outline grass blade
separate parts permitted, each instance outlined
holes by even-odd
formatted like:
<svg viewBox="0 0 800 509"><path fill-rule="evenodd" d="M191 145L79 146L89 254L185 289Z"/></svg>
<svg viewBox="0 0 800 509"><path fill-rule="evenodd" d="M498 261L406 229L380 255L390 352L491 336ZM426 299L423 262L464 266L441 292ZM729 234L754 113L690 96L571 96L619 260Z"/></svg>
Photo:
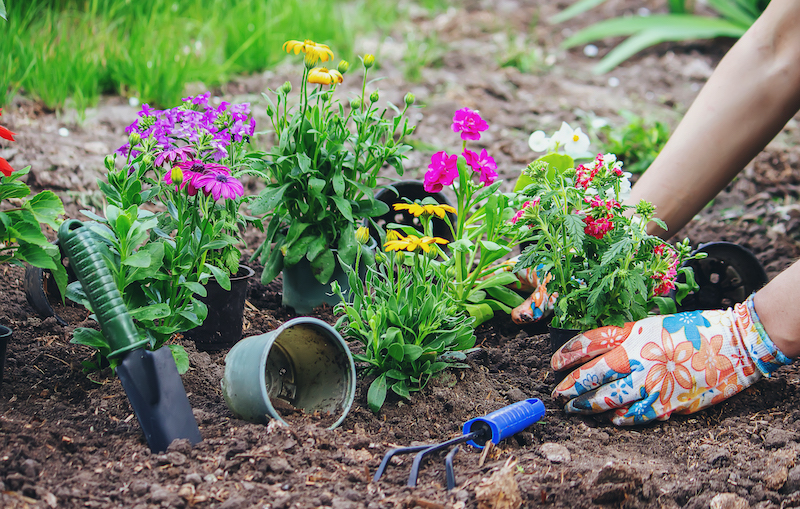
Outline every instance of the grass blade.
<svg viewBox="0 0 800 509"><path fill-rule="evenodd" d="M554 16L551 17L549 21L555 24L561 23L568 20L604 3L607 0L579 0L572 5Z"/></svg>

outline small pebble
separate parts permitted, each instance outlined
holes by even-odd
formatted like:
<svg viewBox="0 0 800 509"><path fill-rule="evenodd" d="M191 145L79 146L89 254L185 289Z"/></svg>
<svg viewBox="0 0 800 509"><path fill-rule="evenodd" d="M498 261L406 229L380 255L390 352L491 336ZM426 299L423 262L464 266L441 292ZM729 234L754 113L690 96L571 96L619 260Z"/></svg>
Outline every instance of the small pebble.
<svg viewBox="0 0 800 509"><path fill-rule="evenodd" d="M621 81L617 78L612 76L608 80L608 85L613 88L619 86L620 82Z"/></svg>
<svg viewBox="0 0 800 509"><path fill-rule="evenodd" d="M584 48L583 52L585 56L592 58L597 56L599 52L599 50L597 46L592 44L587 44Z"/></svg>
<svg viewBox="0 0 800 509"><path fill-rule="evenodd" d="M58 134L63 137L65 137L69 136L70 132L67 128L63 127L58 129Z"/></svg>
<svg viewBox="0 0 800 509"><path fill-rule="evenodd" d="M134 108L138 106L140 103L139 99L136 97L130 97L128 100L129 106Z"/></svg>
<svg viewBox="0 0 800 509"><path fill-rule="evenodd" d="M572 459L569 451L563 444L554 443L548 442L550 443L545 443L540 446L540 453L548 460L555 463L563 463L568 462Z"/></svg>

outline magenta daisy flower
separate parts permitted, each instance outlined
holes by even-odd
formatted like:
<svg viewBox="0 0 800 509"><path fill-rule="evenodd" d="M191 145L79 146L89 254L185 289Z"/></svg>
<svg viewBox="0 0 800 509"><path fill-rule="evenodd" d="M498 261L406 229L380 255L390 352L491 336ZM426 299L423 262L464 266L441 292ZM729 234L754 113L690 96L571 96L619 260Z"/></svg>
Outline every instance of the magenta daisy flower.
<svg viewBox="0 0 800 509"><path fill-rule="evenodd" d="M221 198L230 199L234 199L243 195L244 191L242 183L237 179L226 172L214 171L209 171L199 176L193 183L198 189L202 189L206 195L212 195L215 201L219 201Z"/></svg>
<svg viewBox="0 0 800 509"><path fill-rule="evenodd" d="M177 161L184 162L194 156L195 149L190 146L184 146L180 147L174 147L163 151L157 156L154 162L154 166L161 166L166 160L173 164Z"/></svg>
<svg viewBox="0 0 800 509"><path fill-rule="evenodd" d="M480 154L480 155L470 150L465 150L463 154L467 163L474 171L480 173L480 182L487 186L492 184L498 178L497 169L497 165L494 159L488 155L487 150L483 149Z"/></svg>
<svg viewBox="0 0 800 509"><path fill-rule="evenodd" d="M440 192L444 186L450 186L458 176L457 159L457 155L449 155L443 150L432 155L431 164L427 167L429 168L424 177L424 190L430 193Z"/></svg>

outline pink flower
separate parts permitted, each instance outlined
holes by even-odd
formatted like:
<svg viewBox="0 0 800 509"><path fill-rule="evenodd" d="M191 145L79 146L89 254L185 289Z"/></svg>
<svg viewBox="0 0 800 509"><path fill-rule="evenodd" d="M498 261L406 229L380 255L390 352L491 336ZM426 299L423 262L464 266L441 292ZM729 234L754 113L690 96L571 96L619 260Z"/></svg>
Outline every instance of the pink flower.
<svg viewBox="0 0 800 509"><path fill-rule="evenodd" d="M463 154L468 165L472 167L475 172L480 172L480 182L484 184L484 187L492 184L497 179L498 175L496 171L497 167L495 160L487 154L486 149L483 149L479 155L473 151L465 150Z"/></svg>
<svg viewBox="0 0 800 509"><path fill-rule="evenodd" d="M456 155L448 155L445 151L441 151L434 154L431 159L431 163L428 167L429 169L426 173L424 179L424 190L430 193L440 192L444 186L450 186L458 176L457 159Z"/></svg>
<svg viewBox="0 0 800 509"><path fill-rule="evenodd" d="M510 221L512 224L516 224L523 216L526 212L526 210L530 208L534 208L539 205L540 201L540 197L536 196L533 200L525 201L521 209L517 211Z"/></svg>
<svg viewBox="0 0 800 509"><path fill-rule="evenodd" d="M478 113L468 108L463 108L456 111L453 118L452 130L455 132L461 132L461 140L480 140L480 132L484 131L488 129L488 124L482 119Z"/></svg>
<svg viewBox="0 0 800 509"><path fill-rule="evenodd" d="M678 259L677 254L668 244L660 244L654 248L652 253L667 263L667 267L665 271L657 271L650 277L658 282L653 290L654 295L665 295L675 288L674 282L677 276L677 271Z"/></svg>
<svg viewBox="0 0 800 509"><path fill-rule="evenodd" d="M198 177L195 182L196 187L203 190L206 195L212 195L215 201L219 201L221 198L230 199L234 199L243 195L244 191L242 183L237 179L226 172L216 171L209 171Z"/></svg>
<svg viewBox="0 0 800 509"><path fill-rule="evenodd" d="M584 217L584 222L586 225L584 229L585 233L599 240L603 238L605 234L614 228L613 222L611 220L612 216L604 216L597 218L590 216Z"/></svg>

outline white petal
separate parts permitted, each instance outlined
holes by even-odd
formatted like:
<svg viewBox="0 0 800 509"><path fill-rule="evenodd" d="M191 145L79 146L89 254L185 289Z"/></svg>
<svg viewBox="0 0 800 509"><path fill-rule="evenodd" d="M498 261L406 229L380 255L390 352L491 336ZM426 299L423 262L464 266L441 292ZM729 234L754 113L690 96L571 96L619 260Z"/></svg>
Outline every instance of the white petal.
<svg viewBox="0 0 800 509"><path fill-rule="evenodd" d="M564 145L565 153L574 159L585 155L588 150L590 143L589 137L579 128L573 131L572 135L568 141Z"/></svg>
<svg viewBox="0 0 800 509"><path fill-rule="evenodd" d="M544 152L549 151L553 141L549 138L547 138L545 132L541 130L537 130L530 135L528 142L529 146L533 151L538 152Z"/></svg>

